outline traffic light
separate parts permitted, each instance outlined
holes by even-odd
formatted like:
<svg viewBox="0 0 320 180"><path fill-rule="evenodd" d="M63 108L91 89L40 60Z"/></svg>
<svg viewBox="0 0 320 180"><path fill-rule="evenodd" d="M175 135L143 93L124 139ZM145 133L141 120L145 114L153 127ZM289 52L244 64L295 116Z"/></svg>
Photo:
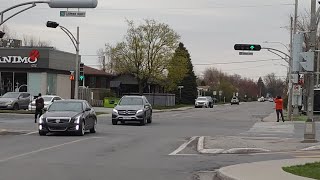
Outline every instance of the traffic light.
<svg viewBox="0 0 320 180"><path fill-rule="evenodd" d="M55 28L59 26L60 25L56 22L51 21L47 21L47 22L46 26L51 28Z"/></svg>
<svg viewBox="0 0 320 180"><path fill-rule="evenodd" d="M4 32L0 31L0 38L4 38L2 37L6 34Z"/></svg>
<svg viewBox="0 0 320 180"><path fill-rule="evenodd" d="M75 80L74 73L75 72L71 71L69 79L72 81Z"/></svg>
<svg viewBox="0 0 320 180"><path fill-rule="evenodd" d="M79 74L79 80L83 81L84 79L84 63L80 63Z"/></svg>
<svg viewBox="0 0 320 180"><path fill-rule="evenodd" d="M259 51L261 50L261 46L256 44L235 44L234 47L235 50L240 50L255 51Z"/></svg>

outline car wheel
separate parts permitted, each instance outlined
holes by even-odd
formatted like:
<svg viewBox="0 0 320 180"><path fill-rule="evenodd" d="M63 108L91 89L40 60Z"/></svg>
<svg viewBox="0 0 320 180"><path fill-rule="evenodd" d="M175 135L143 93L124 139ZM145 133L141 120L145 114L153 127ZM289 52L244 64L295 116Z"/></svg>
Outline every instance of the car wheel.
<svg viewBox="0 0 320 180"><path fill-rule="evenodd" d="M148 120L147 119L147 123L152 123L152 112Z"/></svg>
<svg viewBox="0 0 320 180"><path fill-rule="evenodd" d="M19 110L19 106L16 102L13 107L14 110Z"/></svg>
<svg viewBox="0 0 320 180"><path fill-rule="evenodd" d="M78 131L77 130L77 135L80 136L84 136L85 132L85 126L84 121L82 121Z"/></svg>
<svg viewBox="0 0 320 180"><path fill-rule="evenodd" d="M40 131L39 129L39 135L42 136L46 136L47 133L44 131Z"/></svg>
<svg viewBox="0 0 320 180"><path fill-rule="evenodd" d="M140 125L143 126L145 125L147 120L145 119L147 119L146 116L146 114L140 122Z"/></svg>
<svg viewBox="0 0 320 180"><path fill-rule="evenodd" d="M93 126L90 130L90 133L96 133L96 127L97 121L96 119Z"/></svg>
<svg viewBox="0 0 320 180"><path fill-rule="evenodd" d="M118 121L116 120L112 120L112 124L115 125L119 124L118 123Z"/></svg>

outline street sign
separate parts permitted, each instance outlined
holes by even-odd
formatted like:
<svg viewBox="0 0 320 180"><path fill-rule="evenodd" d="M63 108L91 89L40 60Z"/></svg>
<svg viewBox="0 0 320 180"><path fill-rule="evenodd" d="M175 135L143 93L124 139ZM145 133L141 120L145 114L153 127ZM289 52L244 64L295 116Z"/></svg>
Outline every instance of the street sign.
<svg viewBox="0 0 320 180"><path fill-rule="evenodd" d="M184 86L178 86L179 90L180 89L184 88Z"/></svg>
<svg viewBox="0 0 320 180"><path fill-rule="evenodd" d="M239 55L253 55L253 52L239 52Z"/></svg>
<svg viewBox="0 0 320 180"><path fill-rule="evenodd" d="M217 91L213 91L213 95L216 96L217 95Z"/></svg>
<svg viewBox="0 0 320 180"><path fill-rule="evenodd" d="M298 96L302 95L301 94L301 86L299 85L294 85L293 88L293 95Z"/></svg>
<svg viewBox="0 0 320 180"><path fill-rule="evenodd" d="M222 93L224 92L220 91L219 92L219 96L222 96Z"/></svg>
<svg viewBox="0 0 320 180"><path fill-rule="evenodd" d="M84 11L60 11L60 17L84 17L86 16L86 12Z"/></svg>

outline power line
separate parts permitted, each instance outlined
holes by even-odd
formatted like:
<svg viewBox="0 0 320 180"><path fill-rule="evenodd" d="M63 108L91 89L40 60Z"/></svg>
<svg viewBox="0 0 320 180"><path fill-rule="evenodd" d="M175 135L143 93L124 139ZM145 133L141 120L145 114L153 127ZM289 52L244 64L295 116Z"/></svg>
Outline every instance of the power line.
<svg viewBox="0 0 320 180"><path fill-rule="evenodd" d="M280 59L280 58L278 59L272 59L256 60L240 61L226 62L210 63L195 63L192 65L197 66L201 66L205 65L203 66L214 65L229 64L238 64L251 63L260 62L275 61L279 61L284 59ZM86 64L89 66L100 66L97 64Z"/></svg>

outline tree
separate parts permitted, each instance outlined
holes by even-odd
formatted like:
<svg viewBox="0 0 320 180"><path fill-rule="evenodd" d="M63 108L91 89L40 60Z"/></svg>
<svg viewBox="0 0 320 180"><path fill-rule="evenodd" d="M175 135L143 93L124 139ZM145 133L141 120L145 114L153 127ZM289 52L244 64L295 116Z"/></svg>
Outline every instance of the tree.
<svg viewBox="0 0 320 180"><path fill-rule="evenodd" d="M36 36L28 35L23 35L23 44L24 46L35 47L49 47L51 43L48 41L44 41L39 38L34 37Z"/></svg>
<svg viewBox="0 0 320 180"><path fill-rule="evenodd" d="M112 48L113 48L110 44L106 44L105 46L105 50L102 49L102 48L97 51L98 59L100 67L103 71L112 74L114 74L113 67L112 55Z"/></svg>
<svg viewBox="0 0 320 180"><path fill-rule="evenodd" d="M180 43L179 46L178 50L185 53L182 54L185 54L187 58L187 70L188 70L185 76L179 85L179 86L183 86L182 90L181 91L181 98L179 102L183 104L193 104L197 96L197 79L194 72L193 67L191 60L191 57L187 49L185 48L183 43ZM176 97L179 97L180 99L180 93L177 89L176 92Z"/></svg>
<svg viewBox="0 0 320 180"><path fill-rule="evenodd" d="M274 97L280 95L280 96L284 94L285 86L285 82L279 78L276 77L274 73L272 73L267 75L266 75L264 79L265 79L266 84L266 88L267 92L271 94Z"/></svg>
<svg viewBox="0 0 320 180"><path fill-rule="evenodd" d="M265 85L261 77L259 77L257 84L260 98L261 96L265 96L265 92L266 94L265 89Z"/></svg>
<svg viewBox="0 0 320 180"><path fill-rule="evenodd" d="M170 61L167 68L168 72L168 77L167 77L165 85L167 90L170 91L177 89L178 84L180 84L183 79L186 75L188 71L188 55L189 55L184 46L181 42L176 50L173 57Z"/></svg>
<svg viewBox="0 0 320 180"><path fill-rule="evenodd" d="M166 24L157 22L154 20L145 20L143 24L137 26L131 21L127 21L129 27L124 41L119 43L111 50L112 56L111 60L114 66L115 73L126 73L131 74L135 76L138 82L139 86L139 94L142 95L144 87L146 87L147 83L151 81L157 81L164 78L163 70L167 69L169 63L173 56L175 50L178 44L179 35Z"/></svg>

